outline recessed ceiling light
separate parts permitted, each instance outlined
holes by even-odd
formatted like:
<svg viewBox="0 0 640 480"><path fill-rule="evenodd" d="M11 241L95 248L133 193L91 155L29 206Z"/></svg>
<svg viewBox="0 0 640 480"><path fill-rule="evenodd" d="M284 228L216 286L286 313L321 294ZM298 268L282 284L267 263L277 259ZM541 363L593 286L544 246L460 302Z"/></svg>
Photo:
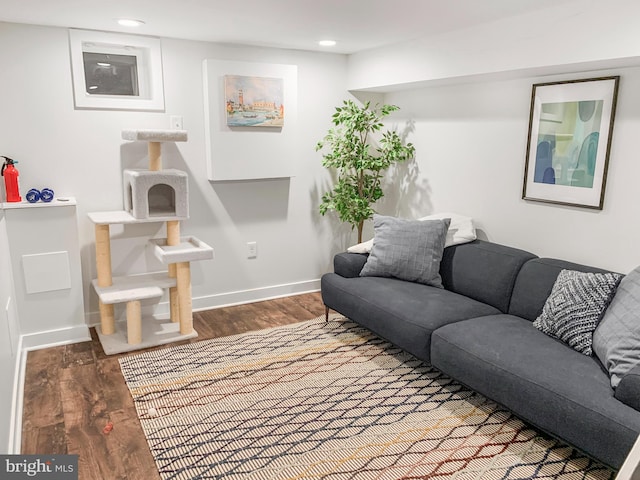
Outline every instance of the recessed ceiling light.
<svg viewBox="0 0 640 480"><path fill-rule="evenodd" d="M333 40L322 40L318 42L319 45L325 47L330 47L335 46L337 42Z"/></svg>
<svg viewBox="0 0 640 480"><path fill-rule="evenodd" d="M145 22L140 20L130 19L118 19L117 21L119 25L123 26L132 27L136 27L145 24Z"/></svg>

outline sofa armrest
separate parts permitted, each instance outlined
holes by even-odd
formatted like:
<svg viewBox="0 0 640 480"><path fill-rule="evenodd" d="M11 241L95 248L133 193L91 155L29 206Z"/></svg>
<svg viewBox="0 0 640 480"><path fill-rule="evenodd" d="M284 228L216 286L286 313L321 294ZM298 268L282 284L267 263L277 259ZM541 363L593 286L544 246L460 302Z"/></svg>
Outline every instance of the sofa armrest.
<svg viewBox="0 0 640 480"><path fill-rule="evenodd" d="M334 260L334 272L339 275L348 278L353 278L358 277L362 269L368 258L368 254L349 253L345 252L335 255Z"/></svg>
<svg viewBox="0 0 640 480"><path fill-rule="evenodd" d="M624 375L615 390L615 398L633 408L640 411L640 365L636 365L635 367Z"/></svg>

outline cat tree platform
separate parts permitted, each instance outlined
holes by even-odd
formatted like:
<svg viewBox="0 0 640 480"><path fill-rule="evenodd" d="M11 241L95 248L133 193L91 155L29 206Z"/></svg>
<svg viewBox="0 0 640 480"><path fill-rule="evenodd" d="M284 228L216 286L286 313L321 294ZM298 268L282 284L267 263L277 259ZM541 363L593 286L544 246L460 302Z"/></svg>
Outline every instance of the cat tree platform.
<svg viewBox="0 0 640 480"><path fill-rule="evenodd" d="M104 335L100 328L96 328L96 332L106 355L110 355L128 352L156 346L169 344L174 342L192 339L198 336L197 330L193 330L188 334L181 334L179 328L179 324L174 322L167 318L151 317L142 319L139 328L140 342L133 344L129 343L129 339L132 335L131 328L132 324L127 320L119 321L115 322L115 332L109 335ZM130 313L130 309L127 309L127 317ZM134 330L139 327L135 325Z"/></svg>
<svg viewBox="0 0 640 480"><path fill-rule="evenodd" d="M179 245L167 245L167 239L151 239L149 242L153 249L154 254L163 264L167 265L175 263L213 259L213 248L195 237L189 237L181 237Z"/></svg>
<svg viewBox="0 0 640 480"><path fill-rule="evenodd" d="M168 277L166 272L156 272L136 275L113 277L111 286L101 287L96 279L91 282L100 300L103 305L126 304L126 320L113 322L113 333L105 335L100 327L96 329L99 338L106 354L110 355L197 337L197 332L193 330L187 334L181 334L180 325L168 319L154 318L156 317L142 319L141 312L141 301L145 300L158 299L164 294L164 290L176 287L176 279Z"/></svg>
<svg viewBox="0 0 640 480"><path fill-rule="evenodd" d="M142 319L141 301L159 299L166 289L174 288L177 282L175 278L168 277L166 272L156 272L136 275L112 277L111 286L100 286L97 278L91 282L101 304L108 307L117 304L126 304L126 320L114 322L110 326L112 333L104 334L102 326L95 328L104 350L107 355L115 354L197 337L197 332L193 330L187 334L182 334L178 323L173 322L169 319L149 318Z"/></svg>
<svg viewBox="0 0 640 480"><path fill-rule="evenodd" d="M186 130L176 130L154 129L131 129L122 131L122 139L132 141L163 142L184 142L188 140L188 135Z"/></svg>
<svg viewBox="0 0 640 480"><path fill-rule="evenodd" d="M187 131L183 130L169 130L147 129L140 129L136 130L123 130L121 135L124 140L135 141L144 141L148 142L149 171L162 171L161 148L162 142L185 142L188 138Z"/></svg>
<svg viewBox="0 0 640 480"><path fill-rule="evenodd" d="M97 279L92 280L92 284L101 302L105 304L112 304L125 303L130 301L160 298L163 294L163 289L171 288L176 286L176 279L168 277L166 272L155 272L136 275L112 277L112 285L108 286L100 286Z"/></svg>

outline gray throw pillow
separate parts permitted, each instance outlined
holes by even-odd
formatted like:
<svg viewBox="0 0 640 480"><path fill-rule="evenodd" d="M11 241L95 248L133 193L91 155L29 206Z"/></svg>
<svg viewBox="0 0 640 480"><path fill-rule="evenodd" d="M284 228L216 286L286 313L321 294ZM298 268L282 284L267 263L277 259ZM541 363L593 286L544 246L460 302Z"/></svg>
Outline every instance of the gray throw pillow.
<svg viewBox="0 0 640 480"><path fill-rule="evenodd" d="M639 266L622 279L615 295L600 324L594 334L593 345L595 353L604 366L608 370L613 388L617 387L622 377L640 363L640 268Z"/></svg>
<svg viewBox="0 0 640 480"><path fill-rule="evenodd" d="M588 273L565 269L560 272L546 301L541 314L532 324L546 334L559 339L576 350L586 355L592 355L593 333L597 326L612 298L620 281L621 275L613 273Z"/></svg>
<svg viewBox="0 0 640 480"><path fill-rule="evenodd" d="M359 276L371 276L392 277L442 288L442 282L439 270L449 225L450 219L427 220L423 221L415 220L409 220L374 214L374 236L372 250Z"/></svg>

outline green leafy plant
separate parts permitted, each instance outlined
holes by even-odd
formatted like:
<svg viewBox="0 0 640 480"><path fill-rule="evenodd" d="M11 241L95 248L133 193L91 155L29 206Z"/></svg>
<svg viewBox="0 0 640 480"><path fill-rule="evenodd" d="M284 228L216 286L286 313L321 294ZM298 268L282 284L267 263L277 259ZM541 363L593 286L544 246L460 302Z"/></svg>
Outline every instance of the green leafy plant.
<svg viewBox="0 0 640 480"><path fill-rule="evenodd" d="M381 183L385 173L392 164L412 159L416 148L410 143L404 144L397 132L391 131L380 132L384 125L381 119L400 108L394 105L371 106L367 101L362 107L349 99L331 116L334 126L316 146L316 152L327 148L327 153L323 153L323 166L337 171L337 179L332 190L323 194L319 210L323 216L329 211L335 211L341 220L348 223L358 231L358 242L362 242L362 232L365 221L373 217L374 212L373 204L384 196ZM379 139L375 143L374 134L379 134Z"/></svg>

